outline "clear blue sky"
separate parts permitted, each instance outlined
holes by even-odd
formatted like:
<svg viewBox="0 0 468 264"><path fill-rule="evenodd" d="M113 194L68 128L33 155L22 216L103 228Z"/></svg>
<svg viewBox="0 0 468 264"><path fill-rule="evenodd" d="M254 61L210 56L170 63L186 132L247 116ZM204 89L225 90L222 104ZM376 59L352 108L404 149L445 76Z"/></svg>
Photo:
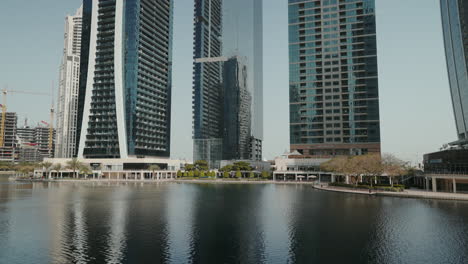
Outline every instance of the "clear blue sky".
<svg viewBox="0 0 468 264"><path fill-rule="evenodd" d="M393 153L405 159L419 162L423 153L435 151L443 144L455 140L456 135L447 77L438 0L376 0L378 36L381 112L381 127L383 151ZM66 14L73 14L81 4L81 0L0 0L0 87L7 85L12 89L49 92L53 81L57 83L63 43L64 18ZM265 128L264 157L270 159L288 150L289 139L287 13L287 0L264 0L264 86ZM172 158L192 158L192 142L191 138L192 40L193 0L175 0L173 91ZM48 120L49 98L45 97L24 95L11 95L8 99L9 110L18 112L22 121L26 116L33 121Z"/></svg>

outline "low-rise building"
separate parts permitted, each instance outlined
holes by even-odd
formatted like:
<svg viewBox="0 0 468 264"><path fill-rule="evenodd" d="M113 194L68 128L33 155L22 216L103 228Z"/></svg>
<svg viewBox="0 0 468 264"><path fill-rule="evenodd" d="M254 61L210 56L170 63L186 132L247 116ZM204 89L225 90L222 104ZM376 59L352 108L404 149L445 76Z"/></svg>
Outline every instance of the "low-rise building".
<svg viewBox="0 0 468 264"><path fill-rule="evenodd" d="M335 181L330 173L322 172L320 169L320 165L327 161L331 158L309 158L303 155L297 151L290 152L292 153L287 152L280 156L274 159L274 165L273 180L281 179L286 180L289 178L297 180L306 180L317 179L320 181L330 182Z"/></svg>
<svg viewBox="0 0 468 264"><path fill-rule="evenodd" d="M415 181L418 186L427 190L449 192L468 192L468 148L457 147L457 148L448 149L424 155L424 176L415 178Z"/></svg>
<svg viewBox="0 0 468 264"><path fill-rule="evenodd" d="M178 171L184 168L187 163L192 163L186 160L180 160L161 158L129 158L125 159L78 159L79 162L91 169L93 177L104 179L119 180L134 179L138 179L142 180L175 178ZM43 161L49 162L55 165L60 163L61 167L61 171L55 173L63 175L71 176L71 170L68 166L71 159L63 158L47 158ZM151 168L152 165L156 165L160 168L154 171ZM47 172L39 170L34 173L37 174L43 174Z"/></svg>

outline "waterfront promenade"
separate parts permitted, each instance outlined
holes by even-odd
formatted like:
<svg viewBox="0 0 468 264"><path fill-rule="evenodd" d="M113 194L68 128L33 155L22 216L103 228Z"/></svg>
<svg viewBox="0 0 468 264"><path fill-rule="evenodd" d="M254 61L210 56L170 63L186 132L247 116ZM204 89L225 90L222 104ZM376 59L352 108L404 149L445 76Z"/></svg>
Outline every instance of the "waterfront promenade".
<svg viewBox="0 0 468 264"><path fill-rule="evenodd" d="M454 193L432 192L425 191L419 190L413 190L409 189L402 192L396 192L374 191L370 192L367 190L358 190L347 188L337 187L333 187L326 185L314 185L314 189L315 188L319 190L336 192L358 194L365 195L386 196L390 197L409 198L426 199L447 200L451 200L468 201L468 194Z"/></svg>
<svg viewBox="0 0 468 264"><path fill-rule="evenodd" d="M317 190L364 195L381 196L404 198L426 199L445 200L449 200L468 201L468 194L435 192L408 189L402 192L395 192L377 191L361 190L348 188L327 186L329 185L325 183L321 184L316 182L308 181L275 181L269 180L227 179L229 180L221 179L164 179L154 180L146 179L142 180L138 179L95 179L90 178L86 179L17 179L17 181L53 182L60 183L163 183L168 182L202 184L257 184L298 185L310 185Z"/></svg>

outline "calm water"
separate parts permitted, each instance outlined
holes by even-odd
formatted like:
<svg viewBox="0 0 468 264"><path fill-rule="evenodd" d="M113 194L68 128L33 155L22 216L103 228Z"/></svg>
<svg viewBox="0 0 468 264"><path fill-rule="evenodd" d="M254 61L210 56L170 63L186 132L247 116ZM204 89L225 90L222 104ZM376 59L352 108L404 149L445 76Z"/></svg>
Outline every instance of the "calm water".
<svg viewBox="0 0 468 264"><path fill-rule="evenodd" d="M289 185L222 185L165 183L161 184L81 184L12 183L0 178L0 263L231 263L468 263L468 203L390 198L381 198L316 191L309 186Z"/></svg>

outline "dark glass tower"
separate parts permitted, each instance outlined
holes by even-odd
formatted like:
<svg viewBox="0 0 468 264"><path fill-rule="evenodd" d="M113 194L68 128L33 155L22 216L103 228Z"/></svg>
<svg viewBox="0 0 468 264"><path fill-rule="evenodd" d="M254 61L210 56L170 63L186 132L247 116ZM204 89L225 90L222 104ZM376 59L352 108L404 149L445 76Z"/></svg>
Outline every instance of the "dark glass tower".
<svg viewBox="0 0 468 264"><path fill-rule="evenodd" d="M223 94L223 159L228 160L243 159L247 160L250 159L251 139L251 111L252 97L250 93L247 89L247 68L239 58L234 57L223 63L223 86L222 84Z"/></svg>
<svg viewBox="0 0 468 264"><path fill-rule="evenodd" d="M168 157L170 153L170 130L172 42L172 0L99 0L95 1L85 0L83 8L83 29L81 69L79 103L79 122L81 131L78 156L86 158Z"/></svg>
<svg viewBox="0 0 468 264"><path fill-rule="evenodd" d="M468 2L464 0L440 0L441 8L442 22L444 37L446 58L450 88L458 136L458 141L451 143L455 145L468 145L468 67L467 55L468 53Z"/></svg>
<svg viewBox="0 0 468 264"><path fill-rule="evenodd" d="M195 0L194 45L193 109L194 149L194 160L207 160L212 167L216 167L221 159L242 159L261 160L262 156L263 122L263 101L262 14L262 0ZM244 134L244 128L248 128L248 151L232 151L235 153L228 153L227 148L236 142L236 146L244 146L245 137L233 132L232 128L241 126ZM239 109L238 113L249 113L250 117L248 126L243 126L244 118L226 120L226 116L234 113L227 114L223 111L230 111L240 106L247 109ZM238 63L242 63L246 78L244 86L239 91L239 86L230 82L225 82L224 78L231 80L239 80L239 75L234 73L240 68ZM245 90L250 96L250 103L236 101L239 95L230 94L234 91L242 93L242 98L246 98L243 94Z"/></svg>
<svg viewBox="0 0 468 264"><path fill-rule="evenodd" d="M380 128L376 37L375 8L374 0L351 1L347 0L311 0L305 1L289 0L289 46L290 68L290 135L291 151L296 150L306 156L315 157L328 157L338 155L358 155L372 152L380 153Z"/></svg>

